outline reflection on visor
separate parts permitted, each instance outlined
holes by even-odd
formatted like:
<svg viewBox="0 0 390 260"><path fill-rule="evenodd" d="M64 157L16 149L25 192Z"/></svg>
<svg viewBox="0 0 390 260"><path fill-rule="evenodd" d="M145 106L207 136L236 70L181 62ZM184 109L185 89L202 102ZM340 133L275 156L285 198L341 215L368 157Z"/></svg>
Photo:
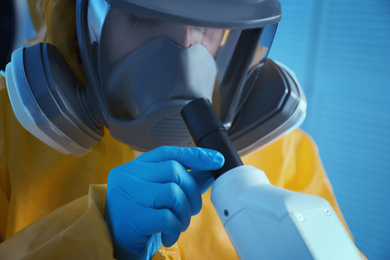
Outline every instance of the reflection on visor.
<svg viewBox="0 0 390 260"><path fill-rule="evenodd" d="M146 41L158 38L165 38L182 47L187 48L198 43L202 43L214 57L224 34L224 29L208 28L191 26L167 21L152 18L144 17L138 15L127 13L128 19L133 31L137 36L137 38L145 42Z"/></svg>
<svg viewBox="0 0 390 260"><path fill-rule="evenodd" d="M232 31L226 40L226 44L222 46L217 55L217 62L220 70L221 92L222 105L221 110L221 119L225 126L229 128L239 110L246 99L252 88L252 83L247 81L251 73L255 71L260 76L261 68L266 59L277 28L277 24L266 26L268 27L239 31Z"/></svg>
<svg viewBox="0 0 390 260"><path fill-rule="evenodd" d="M112 7L109 11L103 29L101 42L105 51L104 55L110 67L114 66L125 57L152 40L157 39L166 39L174 43L183 48L187 48L198 43L203 44L208 50L212 56L215 56L220 45L225 30L223 29L197 27L136 15L124 10Z"/></svg>

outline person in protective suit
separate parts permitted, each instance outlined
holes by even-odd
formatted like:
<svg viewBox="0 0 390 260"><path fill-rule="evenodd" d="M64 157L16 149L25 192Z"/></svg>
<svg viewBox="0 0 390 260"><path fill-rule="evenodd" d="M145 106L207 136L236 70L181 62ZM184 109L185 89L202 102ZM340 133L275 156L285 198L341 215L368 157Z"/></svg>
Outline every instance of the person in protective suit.
<svg viewBox="0 0 390 260"><path fill-rule="evenodd" d="M234 126L234 119L248 91L246 87L249 80L241 75L260 75L280 17L279 1L246 1L242 5L216 1L158 1L106 0L29 0L29 9L38 36L28 43L34 46L15 52L4 77L0 77L0 240L0 259L167 259L238 259L210 201L210 187L214 181L210 171L219 169L224 163L224 157L216 151L186 146L192 141L176 114L188 101L200 97L209 98L227 127ZM242 158L244 163L263 170L273 185L300 192L321 196L330 202L343 222L342 216L312 139L301 130L297 129L259 149L252 148ZM241 42L254 46L245 61L244 71L231 69L239 61L234 57ZM232 87L228 84L233 78L239 83Z"/></svg>

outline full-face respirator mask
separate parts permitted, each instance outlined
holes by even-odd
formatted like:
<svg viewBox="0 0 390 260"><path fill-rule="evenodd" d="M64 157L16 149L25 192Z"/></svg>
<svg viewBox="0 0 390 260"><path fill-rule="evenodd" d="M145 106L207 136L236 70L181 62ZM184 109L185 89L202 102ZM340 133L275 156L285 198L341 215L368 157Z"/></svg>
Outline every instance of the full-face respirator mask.
<svg viewBox="0 0 390 260"><path fill-rule="evenodd" d="M201 97L209 99L218 113L239 153L243 155L255 150L296 127L304 118L306 106L304 95L292 73L286 67L266 59L282 14L278 0L254 1L244 1L200 0L191 2L175 0L154 1L118 0L77 0L77 32L81 57L87 80L86 86L80 86L76 77L55 46L48 44L40 44L15 51L6 69L7 86L12 106L18 120L28 131L53 148L66 154L83 155L104 136L104 128L108 128L113 137L139 151L147 151L162 145L193 146L192 139L180 115L181 108L192 100Z"/></svg>

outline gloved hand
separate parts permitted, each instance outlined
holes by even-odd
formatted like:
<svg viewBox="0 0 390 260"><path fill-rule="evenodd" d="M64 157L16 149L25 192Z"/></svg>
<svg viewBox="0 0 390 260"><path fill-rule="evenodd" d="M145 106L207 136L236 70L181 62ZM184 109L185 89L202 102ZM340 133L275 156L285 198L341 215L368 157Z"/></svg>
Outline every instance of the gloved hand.
<svg viewBox="0 0 390 260"><path fill-rule="evenodd" d="M211 187L213 180L210 170L216 170L222 167L224 163L223 155L215 151L202 148L190 148L163 146L142 155L126 164L122 165L111 170L108 179L105 216L114 245L115 257L119 259L150 259L163 243L167 248L176 242L180 234L188 228L191 216L197 214L202 207L201 194Z"/></svg>

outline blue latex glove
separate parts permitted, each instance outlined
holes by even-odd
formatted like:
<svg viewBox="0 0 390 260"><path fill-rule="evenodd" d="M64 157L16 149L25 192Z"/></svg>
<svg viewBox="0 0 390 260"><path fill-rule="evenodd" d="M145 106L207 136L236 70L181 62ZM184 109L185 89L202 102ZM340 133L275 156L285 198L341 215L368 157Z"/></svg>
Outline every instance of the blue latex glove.
<svg viewBox="0 0 390 260"><path fill-rule="evenodd" d="M106 219L114 245L115 257L119 259L150 259L160 247L162 242L167 248L176 242L180 234L188 228L191 216L197 214L202 207L201 194L211 187L213 180L210 170L218 170L224 163L223 155L215 151L201 148L189 148L164 146L146 153L128 163L112 169L108 178L106 201Z"/></svg>

